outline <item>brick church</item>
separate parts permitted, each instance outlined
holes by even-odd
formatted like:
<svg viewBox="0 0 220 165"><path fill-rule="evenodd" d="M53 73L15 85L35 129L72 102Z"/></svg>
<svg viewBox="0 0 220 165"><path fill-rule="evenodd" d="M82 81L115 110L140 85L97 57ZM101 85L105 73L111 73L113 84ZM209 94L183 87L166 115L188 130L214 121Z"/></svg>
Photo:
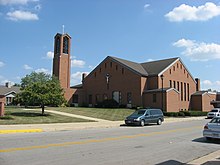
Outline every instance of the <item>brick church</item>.
<svg viewBox="0 0 220 165"><path fill-rule="evenodd" d="M138 106L145 107L160 108L165 111L170 112L186 111L190 110L209 111L214 107L220 107L220 94L206 91L200 91L200 81L198 78L194 79L192 75L180 58L172 58L149 62L139 63L110 56L106 57L100 64L87 75L85 74L82 75L82 84L70 87L70 74L71 62L70 58L71 48L71 37L67 34L61 34L57 33L54 38L54 48L53 69L53 73L60 81L61 86L65 92L65 97L69 104L74 104L74 106L80 106L84 105L94 107L97 103L107 99L113 99L119 103L119 105L123 105L129 108Z"/></svg>

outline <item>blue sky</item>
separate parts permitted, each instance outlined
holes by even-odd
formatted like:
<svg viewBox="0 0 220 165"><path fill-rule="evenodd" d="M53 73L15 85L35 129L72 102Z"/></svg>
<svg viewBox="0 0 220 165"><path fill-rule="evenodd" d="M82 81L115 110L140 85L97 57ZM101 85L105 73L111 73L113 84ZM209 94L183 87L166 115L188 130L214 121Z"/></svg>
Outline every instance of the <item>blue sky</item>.
<svg viewBox="0 0 220 165"><path fill-rule="evenodd" d="M201 0L197 1L187 0L180 0L176 1L170 0L61 0L0 0L0 71L0 84L10 81L14 83L20 83L20 79L33 71L51 73L52 66L53 46L54 37L57 32L62 33L62 25L65 25L65 31L72 37L71 56L72 67L71 68L71 85L80 84L82 72L89 72L103 60L107 56L113 56L137 62L143 62L174 57L180 57L193 76L201 79L201 83L202 89L220 90L220 0Z"/></svg>

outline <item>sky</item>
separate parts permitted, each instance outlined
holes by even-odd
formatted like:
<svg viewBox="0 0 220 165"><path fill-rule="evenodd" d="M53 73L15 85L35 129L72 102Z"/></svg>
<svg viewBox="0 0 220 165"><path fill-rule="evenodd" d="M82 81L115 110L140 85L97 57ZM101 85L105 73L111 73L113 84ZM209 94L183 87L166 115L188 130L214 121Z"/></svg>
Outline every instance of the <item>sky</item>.
<svg viewBox="0 0 220 165"><path fill-rule="evenodd" d="M72 37L71 54L71 85L75 85L81 83L81 77L82 73L89 73L103 60L108 56L112 56L140 63L145 62L175 57L180 57L194 78L200 78L201 82L201 88L204 90L210 89L220 91L220 0L200 0L198 1L186 0L93 0L0 0L0 84L3 85L9 81L13 83L20 83L21 79L32 72L43 72L51 74L54 45L54 36L58 33L62 33L64 24L64 31Z"/></svg>

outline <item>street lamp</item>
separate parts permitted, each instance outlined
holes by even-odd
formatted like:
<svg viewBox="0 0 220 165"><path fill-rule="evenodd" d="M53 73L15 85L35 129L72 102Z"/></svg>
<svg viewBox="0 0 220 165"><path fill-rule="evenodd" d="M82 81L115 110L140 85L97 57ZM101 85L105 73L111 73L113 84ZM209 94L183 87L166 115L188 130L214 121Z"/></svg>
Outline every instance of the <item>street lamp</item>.
<svg viewBox="0 0 220 165"><path fill-rule="evenodd" d="M161 91L162 96L161 107L162 111L164 111L163 106L163 80L164 76L163 73L160 77L162 82L162 93Z"/></svg>

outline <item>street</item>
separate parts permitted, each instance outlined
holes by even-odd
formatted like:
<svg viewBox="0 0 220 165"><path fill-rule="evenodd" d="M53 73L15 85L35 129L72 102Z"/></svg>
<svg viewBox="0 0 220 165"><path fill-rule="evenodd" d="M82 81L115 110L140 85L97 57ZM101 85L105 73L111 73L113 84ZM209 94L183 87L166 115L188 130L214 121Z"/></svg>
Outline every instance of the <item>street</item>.
<svg viewBox="0 0 220 165"><path fill-rule="evenodd" d="M122 126L115 128L98 128L68 131L50 132L21 134L4 134L0 135L0 164L3 165L60 165L85 165L89 164L108 165L115 164L119 165L128 164L126 165L135 164L143 165L150 164L157 164L186 163L200 157L215 151L219 150L219 142L207 142L202 136L203 127L209 120L204 119L200 120L182 122L168 123L164 123L160 126L154 125L149 125L144 127L128 126Z"/></svg>

